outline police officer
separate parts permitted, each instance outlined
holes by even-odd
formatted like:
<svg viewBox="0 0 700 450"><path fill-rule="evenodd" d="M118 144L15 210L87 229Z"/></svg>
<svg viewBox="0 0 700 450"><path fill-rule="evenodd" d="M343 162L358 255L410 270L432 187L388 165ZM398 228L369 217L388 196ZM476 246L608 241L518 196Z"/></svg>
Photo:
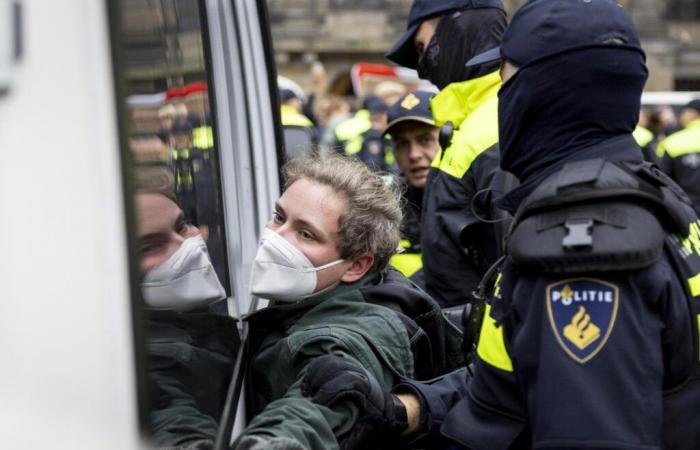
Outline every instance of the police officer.
<svg viewBox="0 0 700 450"><path fill-rule="evenodd" d="M397 101L388 111L388 124L383 134L391 137L398 166L406 185L404 196L404 221L402 227L402 238L401 245L403 252L393 256L390 263L418 285L424 288L424 283L420 248L421 230L422 203L424 188L431 163L439 151L439 129L435 125L430 108L430 99L435 96L432 92L416 91L405 96Z"/></svg>
<svg viewBox="0 0 700 450"><path fill-rule="evenodd" d="M657 149L657 154L661 160L661 167L668 174L686 191L692 200L696 212L700 212L700 99L695 99L685 106L680 117L680 122L683 129L669 136L660 143Z"/></svg>
<svg viewBox="0 0 700 450"><path fill-rule="evenodd" d="M336 142L332 145L336 151L346 156L359 159L375 172L396 172L395 160L391 146L391 140L382 134L387 124L387 113L389 106L386 101L376 95L368 95L363 101L362 108L352 117L338 124L335 130Z"/></svg>
<svg viewBox="0 0 700 450"><path fill-rule="evenodd" d="M494 176L498 169L497 92L500 86L497 61L467 68L458 63L497 45L506 26L506 16L500 0L477 0L439 1L415 0L410 11L407 31L385 57L400 65L417 70L420 77L429 80L442 90L432 101L432 113L438 126L448 125L455 132L446 132L447 142L434 161L425 189L423 229L431 232L422 234L421 243L427 292L443 306L452 306L466 303L488 265L494 260L497 251L494 227L481 223L480 218L490 215L487 207L472 207L488 204Z"/></svg>
<svg viewBox="0 0 700 450"><path fill-rule="evenodd" d="M313 127L313 122L302 113L303 104L297 95L290 89L280 89L279 92L281 107L280 105L281 120L283 127L290 126L295 126L307 128Z"/></svg>
<svg viewBox="0 0 700 450"><path fill-rule="evenodd" d="M303 107L302 100L290 89L279 89L280 104L280 116L284 134L285 147L285 151L287 159L291 159L301 156L310 156L313 149L318 140L316 130L312 121L302 113Z"/></svg>
<svg viewBox="0 0 700 450"><path fill-rule="evenodd" d="M429 385L407 382L395 388L398 396L379 392L371 378L359 378L361 370L331 356L309 368L310 376L320 369L327 375L326 383L306 383L305 392L320 401L341 390L369 402L352 438L344 448L360 448L372 436L425 435L430 448L503 449L700 449L700 367L698 333L700 318L700 224L685 194L673 181L643 160L632 134L638 118L641 94L648 73L636 29L624 11L614 0L530 0L516 13L499 48L471 60L470 65L500 57L504 83L499 94L501 167L516 174L522 183L502 201L515 214L505 260L495 280L478 343L472 377L458 371Z"/></svg>
<svg viewBox="0 0 700 450"><path fill-rule="evenodd" d="M659 163L659 159L656 154L658 143L657 135L650 129L650 124L652 116L650 111L644 108L642 108L640 112L640 119L633 133L633 137L642 150L643 157L647 161L658 164Z"/></svg>

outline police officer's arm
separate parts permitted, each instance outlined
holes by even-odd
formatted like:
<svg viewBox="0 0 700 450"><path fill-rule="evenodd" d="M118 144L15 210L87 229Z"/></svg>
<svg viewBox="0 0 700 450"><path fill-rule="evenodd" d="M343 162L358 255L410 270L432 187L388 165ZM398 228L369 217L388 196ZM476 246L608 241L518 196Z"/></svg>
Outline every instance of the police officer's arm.
<svg viewBox="0 0 700 450"><path fill-rule="evenodd" d="M403 405L406 410L407 421L408 427L402 432L402 436L410 436L422 431L422 427L420 421L421 406L420 401L416 395L411 393L400 393L395 395Z"/></svg>
<svg viewBox="0 0 700 450"><path fill-rule="evenodd" d="M430 383L407 381L401 383L394 388L393 393L382 393L372 375L354 363L335 356L327 355L310 364L301 390L318 404L333 407L337 398L352 398L360 407L360 416L355 424L351 438L343 442L342 449L364 449L370 446L381 448L381 443L395 443L401 440L409 440L413 443L424 442L424 437L437 435L444 420L453 405L466 396L468 380L465 370L456 371Z"/></svg>
<svg viewBox="0 0 700 450"><path fill-rule="evenodd" d="M487 448L506 448L524 428L522 417L528 417L528 426L532 433L532 447L623 448L658 448L661 444L661 420L663 416L664 353L674 346L677 353L690 339L690 327L683 289L668 262L662 259L649 268L637 271L613 272L583 277L536 277L520 272L509 281L504 280L503 290L512 302L511 312L504 325L512 331L512 338L503 339L502 327L483 325L479 346L491 340L491 348L478 350L477 365L470 389L471 410L479 412L472 417L487 417L491 428L501 427L499 435L509 438L501 445ZM486 448L480 443L486 434L475 428L462 444L472 448ZM671 335L684 322L685 338ZM490 340L483 329L492 331ZM671 328L663 324L677 324Z"/></svg>
<svg viewBox="0 0 700 450"><path fill-rule="evenodd" d="M469 381L466 369L461 369L454 372L447 374L428 383L406 380L394 387L393 391L405 407L409 426L403 435L413 438L433 437L439 433L440 428L451 409L460 401L467 396Z"/></svg>

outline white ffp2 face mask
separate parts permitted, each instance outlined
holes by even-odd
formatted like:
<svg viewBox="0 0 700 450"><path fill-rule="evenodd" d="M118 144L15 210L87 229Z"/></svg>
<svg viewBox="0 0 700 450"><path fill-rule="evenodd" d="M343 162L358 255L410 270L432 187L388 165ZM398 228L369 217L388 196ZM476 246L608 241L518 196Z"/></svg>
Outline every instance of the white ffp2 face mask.
<svg viewBox="0 0 700 450"><path fill-rule="evenodd" d="M206 244L202 237L199 235L185 240L170 258L147 273L142 284L143 297L147 305L152 309L165 310L186 311L206 306L225 297L225 291L218 278L212 265L206 248Z"/></svg>
<svg viewBox="0 0 700 450"><path fill-rule="evenodd" d="M313 295L317 285L317 272L337 265L345 260L340 259L318 267L314 267L310 260L297 248L273 230L266 228L263 232L257 254L253 262L251 277L251 293L259 297L272 300L289 302L298 301Z"/></svg>

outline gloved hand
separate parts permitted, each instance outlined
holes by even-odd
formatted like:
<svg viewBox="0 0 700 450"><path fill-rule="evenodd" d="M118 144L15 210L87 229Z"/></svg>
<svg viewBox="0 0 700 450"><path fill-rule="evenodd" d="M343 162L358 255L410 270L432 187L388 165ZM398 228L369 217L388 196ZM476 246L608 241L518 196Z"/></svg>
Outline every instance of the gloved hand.
<svg viewBox="0 0 700 450"><path fill-rule="evenodd" d="M368 371L351 360L335 355L324 355L311 362L308 366L301 385L302 394L307 397L311 397L315 403L331 408L337 402L341 400L353 402L359 409L360 417L349 434L340 441L341 450L368 449L381 449L390 448L398 444L400 434L408 428L406 410L402 402L394 395L383 392L377 381Z"/></svg>

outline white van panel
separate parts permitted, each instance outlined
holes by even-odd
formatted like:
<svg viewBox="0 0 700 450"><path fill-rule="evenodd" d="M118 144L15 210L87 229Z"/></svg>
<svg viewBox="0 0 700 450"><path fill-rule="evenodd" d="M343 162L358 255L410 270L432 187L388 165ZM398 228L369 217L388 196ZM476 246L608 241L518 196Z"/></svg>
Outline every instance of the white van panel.
<svg viewBox="0 0 700 450"><path fill-rule="evenodd" d="M0 339L0 434L4 448L138 448L133 352L122 192L106 2L91 0L23 0L25 51L8 95L0 99L0 207L3 213L0 222Z"/></svg>

